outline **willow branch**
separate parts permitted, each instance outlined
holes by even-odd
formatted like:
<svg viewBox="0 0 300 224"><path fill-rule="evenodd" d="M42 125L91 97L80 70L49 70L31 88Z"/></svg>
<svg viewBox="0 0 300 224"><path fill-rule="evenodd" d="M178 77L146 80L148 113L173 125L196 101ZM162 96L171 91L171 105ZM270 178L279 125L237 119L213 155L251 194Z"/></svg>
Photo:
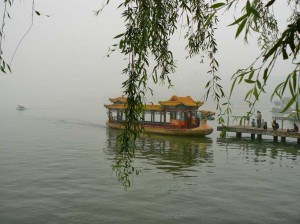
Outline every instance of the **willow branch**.
<svg viewBox="0 0 300 224"><path fill-rule="evenodd" d="M0 32L0 57L2 54L2 46L4 31L5 24L5 20L7 12L7 1L4 1L4 9L2 21L2 24Z"/></svg>
<svg viewBox="0 0 300 224"><path fill-rule="evenodd" d="M31 19L31 23L28 29L19 42L15 50L14 51L14 52L10 61L9 65L11 65L11 64L18 49L21 44L30 31L33 26L34 10L35 12L34 8L35 4L35 0L33 0L32 3Z"/></svg>

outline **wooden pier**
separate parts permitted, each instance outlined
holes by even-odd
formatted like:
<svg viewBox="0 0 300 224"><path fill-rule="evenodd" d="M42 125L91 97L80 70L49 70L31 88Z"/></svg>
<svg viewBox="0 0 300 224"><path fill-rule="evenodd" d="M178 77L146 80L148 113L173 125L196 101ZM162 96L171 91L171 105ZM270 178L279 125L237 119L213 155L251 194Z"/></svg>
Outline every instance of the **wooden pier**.
<svg viewBox="0 0 300 224"><path fill-rule="evenodd" d="M268 136L273 136L273 141L278 141L278 137L282 138L281 139L281 142L285 142L287 137L288 138L292 138L297 139L297 144L300 144L300 133L298 132L288 132L287 129L280 128L276 131L275 131L271 128L266 129L253 127L249 126L237 125L233 125L231 126L227 126L227 132L235 132L237 138L241 138L243 133L249 134L251 135L251 139L255 139L255 136L257 136L257 139L261 140L263 135ZM218 131L222 131L223 127L218 125L217 130Z"/></svg>

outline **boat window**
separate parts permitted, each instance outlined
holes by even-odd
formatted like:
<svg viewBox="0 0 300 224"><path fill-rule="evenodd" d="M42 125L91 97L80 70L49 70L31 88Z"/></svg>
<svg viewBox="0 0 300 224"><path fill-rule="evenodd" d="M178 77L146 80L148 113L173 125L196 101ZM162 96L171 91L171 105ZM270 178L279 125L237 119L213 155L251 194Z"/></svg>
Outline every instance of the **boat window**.
<svg viewBox="0 0 300 224"><path fill-rule="evenodd" d="M176 112L171 112L170 115L171 120L172 119L176 119Z"/></svg>

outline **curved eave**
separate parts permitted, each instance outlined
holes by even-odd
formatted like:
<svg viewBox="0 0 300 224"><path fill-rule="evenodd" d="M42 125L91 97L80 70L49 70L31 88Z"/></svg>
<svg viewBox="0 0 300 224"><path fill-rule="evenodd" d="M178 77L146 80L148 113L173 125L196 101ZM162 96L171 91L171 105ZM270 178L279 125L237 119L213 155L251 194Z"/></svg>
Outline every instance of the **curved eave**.
<svg viewBox="0 0 300 224"><path fill-rule="evenodd" d="M212 111L202 110L198 110L201 112L206 116L216 115L214 114L216 113Z"/></svg>
<svg viewBox="0 0 300 224"><path fill-rule="evenodd" d="M163 109L164 108L160 105L145 105L144 110L149 111L162 111Z"/></svg>
<svg viewBox="0 0 300 224"><path fill-rule="evenodd" d="M118 97L116 98L109 98L109 100L113 103L127 103L127 98L125 97Z"/></svg>
<svg viewBox="0 0 300 224"><path fill-rule="evenodd" d="M103 105L108 109L117 109L122 110L126 109L126 108L125 104L114 104L110 105Z"/></svg>

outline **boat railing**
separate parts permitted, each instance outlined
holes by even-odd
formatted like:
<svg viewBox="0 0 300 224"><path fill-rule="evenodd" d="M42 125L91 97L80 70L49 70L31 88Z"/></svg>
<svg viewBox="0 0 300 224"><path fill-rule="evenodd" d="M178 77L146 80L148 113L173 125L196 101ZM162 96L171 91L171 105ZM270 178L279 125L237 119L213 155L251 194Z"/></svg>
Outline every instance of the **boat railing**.
<svg viewBox="0 0 300 224"><path fill-rule="evenodd" d="M141 124L149 125L158 126L162 126L165 124L162 122L156 122L146 121L142 121Z"/></svg>

